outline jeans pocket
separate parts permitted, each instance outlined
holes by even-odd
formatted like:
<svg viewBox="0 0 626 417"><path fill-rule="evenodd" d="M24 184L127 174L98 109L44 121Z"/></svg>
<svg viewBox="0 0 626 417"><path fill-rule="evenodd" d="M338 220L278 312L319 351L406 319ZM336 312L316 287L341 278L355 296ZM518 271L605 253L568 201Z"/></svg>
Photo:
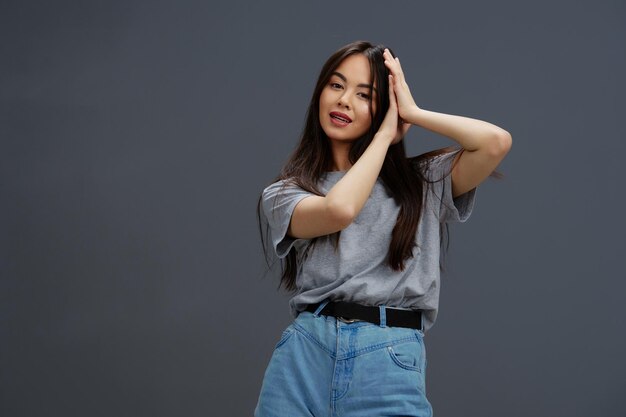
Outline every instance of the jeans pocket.
<svg viewBox="0 0 626 417"><path fill-rule="evenodd" d="M280 338L274 349L275 350L277 349L285 343L291 336L295 331L295 329L290 325L285 329Z"/></svg>
<svg viewBox="0 0 626 417"><path fill-rule="evenodd" d="M420 340L413 340L409 341L403 341L387 347L387 349L392 360L396 365L404 369L420 372L422 371L422 364L423 346Z"/></svg>

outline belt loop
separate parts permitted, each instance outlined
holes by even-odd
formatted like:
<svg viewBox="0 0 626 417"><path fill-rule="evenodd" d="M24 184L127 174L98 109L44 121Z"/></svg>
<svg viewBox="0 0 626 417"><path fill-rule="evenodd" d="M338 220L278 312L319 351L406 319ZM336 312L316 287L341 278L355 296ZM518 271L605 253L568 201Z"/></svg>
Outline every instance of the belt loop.
<svg viewBox="0 0 626 417"><path fill-rule="evenodd" d="M379 307L380 319L380 327L386 327L386 310L384 305L380 305Z"/></svg>
<svg viewBox="0 0 626 417"><path fill-rule="evenodd" d="M421 329L419 329L423 332L421 333L424 333L424 317L425 315L423 310L420 315L421 321Z"/></svg>
<svg viewBox="0 0 626 417"><path fill-rule="evenodd" d="M319 317L319 314L324 307L328 304L330 300L327 299L320 303L315 312L313 313L315 317Z"/></svg>

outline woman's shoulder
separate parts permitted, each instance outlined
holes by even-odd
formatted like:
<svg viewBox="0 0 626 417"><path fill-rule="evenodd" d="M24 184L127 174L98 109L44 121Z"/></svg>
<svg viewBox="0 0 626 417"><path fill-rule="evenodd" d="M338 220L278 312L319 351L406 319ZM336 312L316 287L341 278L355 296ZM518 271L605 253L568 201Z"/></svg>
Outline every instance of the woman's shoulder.
<svg viewBox="0 0 626 417"><path fill-rule="evenodd" d="M264 192L266 190L271 190L283 187L287 184L287 180L285 179L274 179L264 188Z"/></svg>
<svg viewBox="0 0 626 417"><path fill-rule="evenodd" d="M275 178L272 182L263 189L262 195L265 196L275 195L287 189L292 189L296 190L300 188L296 183L294 179L290 178L285 178L283 179L279 178Z"/></svg>
<svg viewBox="0 0 626 417"><path fill-rule="evenodd" d="M299 195L323 195L314 187L308 186L307 183L302 181L295 177L290 177L282 178L278 177L273 180L273 182L268 185L263 189L262 198L266 200L271 198L282 197L290 198Z"/></svg>

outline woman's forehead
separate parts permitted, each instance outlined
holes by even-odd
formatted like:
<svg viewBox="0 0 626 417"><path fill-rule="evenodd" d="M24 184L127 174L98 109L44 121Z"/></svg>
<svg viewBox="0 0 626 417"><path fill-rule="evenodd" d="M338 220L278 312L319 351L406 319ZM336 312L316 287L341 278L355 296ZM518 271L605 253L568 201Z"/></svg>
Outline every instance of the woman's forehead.
<svg viewBox="0 0 626 417"><path fill-rule="evenodd" d="M365 84L370 85L371 81L370 64L368 58L362 54L353 54L344 59L337 67L334 71L335 75L341 76L348 82L356 84Z"/></svg>

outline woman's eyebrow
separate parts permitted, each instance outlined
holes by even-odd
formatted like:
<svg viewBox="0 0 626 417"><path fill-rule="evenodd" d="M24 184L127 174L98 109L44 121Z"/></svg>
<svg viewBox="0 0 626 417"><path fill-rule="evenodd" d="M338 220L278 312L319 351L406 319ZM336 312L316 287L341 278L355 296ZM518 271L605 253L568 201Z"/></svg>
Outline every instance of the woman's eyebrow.
<svg viewBox="0 0 626 417"><path fill-rule="evenodd" d="M372 85L370 84L366 84L360 83L362 84L358 84L357 87L361 87L370 89L376 92L377 92L376 88ZM331 74L334 75L335 75L342 79L345 82L347 82L347 78L342 74L336 71Z"/></svg>

